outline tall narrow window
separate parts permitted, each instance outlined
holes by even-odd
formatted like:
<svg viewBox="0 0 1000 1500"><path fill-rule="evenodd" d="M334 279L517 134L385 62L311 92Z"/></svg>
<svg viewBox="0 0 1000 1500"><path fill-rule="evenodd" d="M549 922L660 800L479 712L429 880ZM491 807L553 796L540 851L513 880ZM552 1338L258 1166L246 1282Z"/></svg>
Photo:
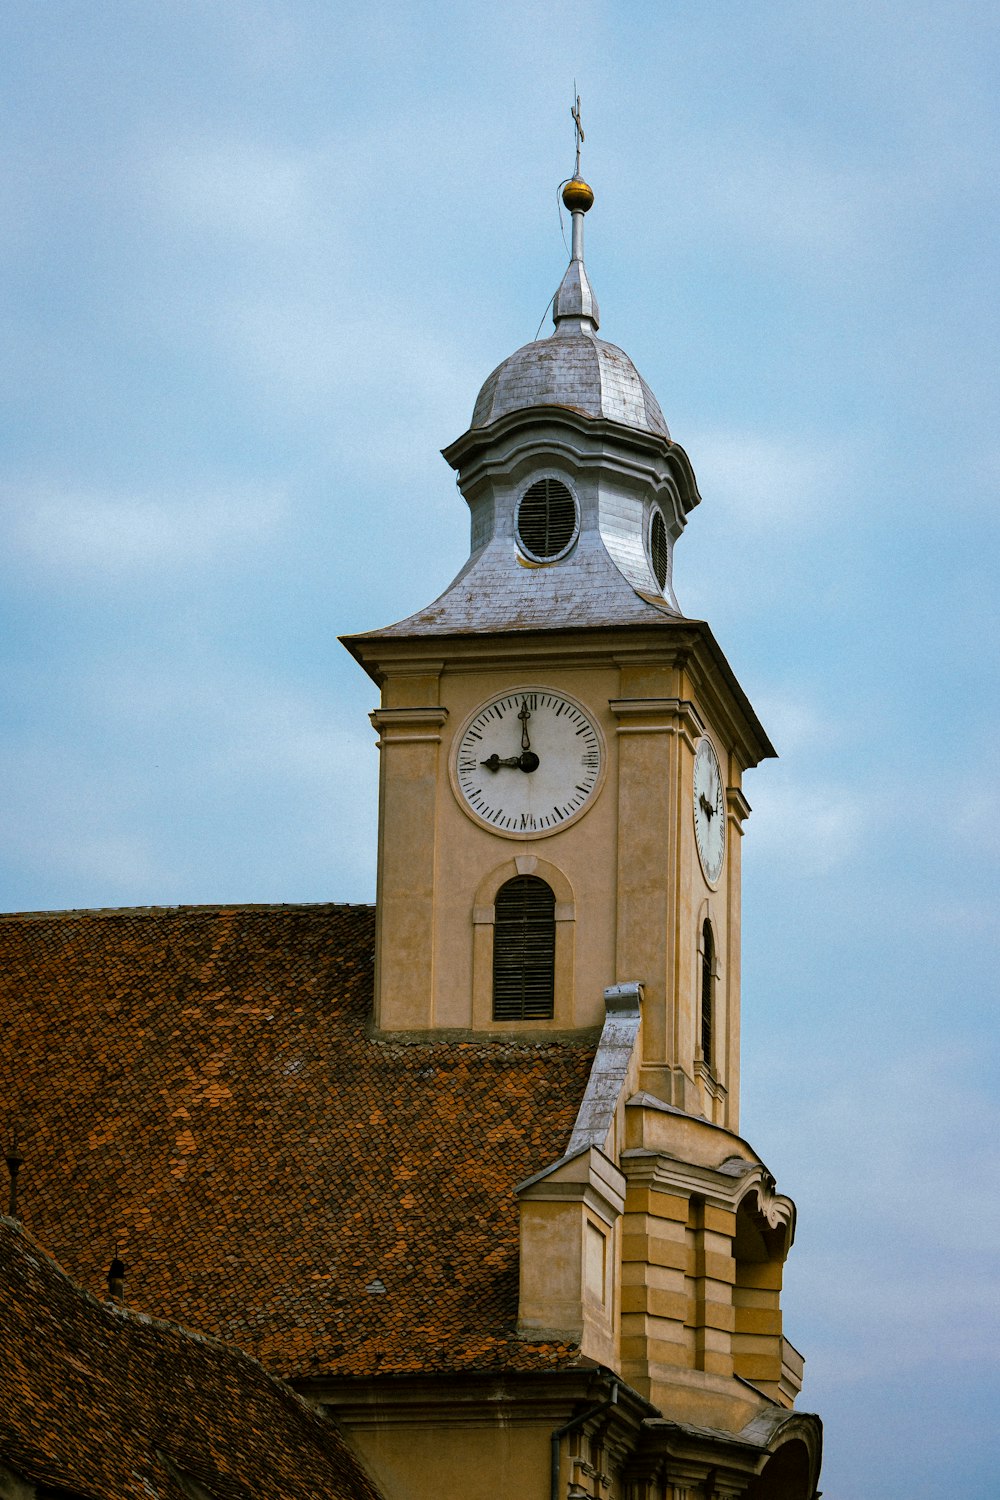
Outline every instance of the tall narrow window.
<svg viewBox="0 0 1000 1500"><path fill-rule="evenodd" d="M495 906L493 974L493 1019L498 1020L538 1020L552 1018L554 1006L555 895L545 881L533 876L518 876L504 884L496 895Z"/></svg>
<svg viewBox="0 0 1000 1500"><path fill-rule="evenodd" d="M706 919L703 924L702 943L701 1006L701 1048L704 1061L711 1068L713 1061L713 1002L715 957L714 948L714 940L710 922Z"/></svg>
<svg viewBox="0 0 1000 1500"><path fill-rule="evenodd" d="M652 513L649 531L649 544L650 558L655 578L661 591L665 589L668 580L670 563L669 544L665 521L662 513L657 506Z"/></svg>

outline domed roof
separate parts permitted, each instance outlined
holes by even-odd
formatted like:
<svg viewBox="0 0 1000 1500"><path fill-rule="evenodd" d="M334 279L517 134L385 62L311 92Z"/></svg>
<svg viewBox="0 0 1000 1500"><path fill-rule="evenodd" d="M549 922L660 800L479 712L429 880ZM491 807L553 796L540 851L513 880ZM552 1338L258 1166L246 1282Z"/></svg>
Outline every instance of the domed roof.
<svg viewBox="0 0 1000 1500"><path fill-rule="evenodd" d="M471 428L486 426L510 413L547 405L565 406L592 418L603 418L669 439L669 433L657 400L623 350L596 337L600 321L599 308L588 278L583 256L583 219L594 200L593 191L576 173L563 190L563 200L572 213L572 258L553 300L554 333L545 339L532 341L507 358L486 380L475 403Z"/></svg>
<svg viewBox="0 0 1000 1500"><path fill-rule="evenodd" d="M486 380L476 400L471 427L486 426L509 413L544 405L565 406L592 418L603 418L669 438L669 432L657 400L624 351L584 330L566 331L559 324L553 336L527 344L508 357Z"/></svg>

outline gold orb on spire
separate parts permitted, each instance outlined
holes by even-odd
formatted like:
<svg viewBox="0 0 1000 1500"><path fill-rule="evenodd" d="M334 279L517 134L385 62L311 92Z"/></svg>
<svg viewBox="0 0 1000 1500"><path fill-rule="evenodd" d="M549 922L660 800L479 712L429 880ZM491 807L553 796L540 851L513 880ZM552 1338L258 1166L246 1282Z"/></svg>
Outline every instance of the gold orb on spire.
<svg viewBox="0 0 1000 1500"><path fill-rule="evenodd" d="M562 200L568 211L586 213L594 203L594 194L591 188L585 181L578 177L574 177L566 183L562 191Z"/></svg>

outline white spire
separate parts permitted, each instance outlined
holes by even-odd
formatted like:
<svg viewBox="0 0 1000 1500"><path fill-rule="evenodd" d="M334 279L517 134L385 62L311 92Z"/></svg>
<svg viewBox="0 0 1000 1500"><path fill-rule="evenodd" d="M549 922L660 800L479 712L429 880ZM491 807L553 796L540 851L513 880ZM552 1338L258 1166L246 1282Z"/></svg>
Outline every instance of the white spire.
<svg viewBox="0 0 1000 1500"><path fill-rule="evenodd" d="M576 159L574 175L563 188L562 199L572 218L572 240L571 261L553 300L553 318L557 334L584 333L595 334L599 326L599 308L585 270L583 244L584 232L583 217L594 202L594 194L580 174L580 146L584 139L580 113L580 97L576 94L575 105L571 111L576 135Z"/></svg>
<svg viewBox="0 0 1000 1500"><path fill-rule="evenodd" d="M592 190L581 178L573 178L563 189L563 201L572 214L572 258L553 301L553 318L557 334L572 333L596 333L599 326L599 307L589 281L584 263L583 239L584 233L584 215L594 201Z"/></svg>

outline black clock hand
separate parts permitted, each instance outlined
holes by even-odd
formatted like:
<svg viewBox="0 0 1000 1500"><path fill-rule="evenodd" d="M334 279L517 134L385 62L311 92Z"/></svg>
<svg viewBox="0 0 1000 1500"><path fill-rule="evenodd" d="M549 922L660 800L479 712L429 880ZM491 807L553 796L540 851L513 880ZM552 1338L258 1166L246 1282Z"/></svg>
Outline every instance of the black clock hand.
<svg viewBox="0 0 1000 1500"><path fill-rule="evenodd" d="M517 768L527 773L535 771L540 763L538 757L533 751L522 751L521 756L501 757L494 752L488 759L483 760L479 763L495 774L500 768Z"/></svg>
<svg viewBox="0 0 1000 1500"><path fill-rule="evenodd" d="M495 752L488 758L479 763L495 773L502 767L518 768L520 764L520 757L516 756L501 758Z"/></svg>
<svg viewBox="0 0 1000 1500"><path fill-rule="evenodd" d="M523 752L530 750L530 743L527 726L527 721L530 717L530 712L527 705L527 699L522 700L522 707L518 715L522 725L521 734L521 744Z"/></svg>

